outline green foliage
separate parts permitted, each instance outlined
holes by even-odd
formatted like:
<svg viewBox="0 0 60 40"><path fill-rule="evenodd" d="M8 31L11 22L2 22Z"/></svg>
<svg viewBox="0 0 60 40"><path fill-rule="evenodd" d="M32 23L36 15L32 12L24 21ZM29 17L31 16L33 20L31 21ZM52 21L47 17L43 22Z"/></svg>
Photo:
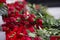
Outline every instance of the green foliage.
<svg viewBox="0 0 60 40"><path fill-rule="evenodd" d="M56 36L60 36L60 30L56 29L51 29L53 28L47 29L44 28L44 29L37 30L38 35L42 37L43 39L44 40L49 40L50 38L50 36L55 35Z"/></svg>
<svg viewBox="0 0 60 40"><path fill-rule="evenodd" d="M28 5L30 7L30 12L33 13L37 16L37 18L41 18L43 20L43 25L44 27L48 27L48 28L54 28L55 26L59 26L60 21L54 18L54 17L52 16L47 12L47 7L40 5L40 9L38 10L35 9L35 4L32 4L32 5L30 4ZM54 26L54 27L53 26ZM59 28L59 27L58 28Z"/></svg>
<svg viewBox="0 0 60 40"><path fill-rule="evenodd" d="M28 35L32 37L35 37L37 35L42 37L43 39L44 40L49 40L50 36L52 35L59 36L60 34L60 29L59 31L60 27L59 28L60 24L60 19L56 20L54 17L47 13L49 12L45 11L47 10L47 7L40 5L40 9L38 10L35 9L35 4L28 4L30 13L32 13L36 15L38 17L36 18L41 18L43 21L43 25L44 29L40 29L42 28L34 30L37 32L35 33L30 33L30 31ZM0 4L0 7L4 6L2 5L4 4ZM19 12L22 13L22 12L23 11ZM6 14L6 16L7 16L7 15Z"/></svg>
<svg viewBox="0 0 60 40"><path fill-rule="evenodd" d="M34 13L37 17L37 18L41 18L43 21L43 25L44 29L42 29L36 30L37 34L38 35L42 37L43 39L44 40L49 40L49 39L51 35L60 36L60 19L56 20L58 19L56 19L47 12L47 7L40 5L40 9L38 10L35 9L35 4L30 5L32 4L27 5L30 7L29 11L30 9L30 13Z"/></svg>

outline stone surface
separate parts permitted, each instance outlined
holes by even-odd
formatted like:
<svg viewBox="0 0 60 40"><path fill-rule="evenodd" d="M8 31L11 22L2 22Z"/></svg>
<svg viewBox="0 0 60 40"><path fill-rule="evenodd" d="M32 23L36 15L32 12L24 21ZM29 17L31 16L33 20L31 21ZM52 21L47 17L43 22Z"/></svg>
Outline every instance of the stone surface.
<svg viewBox="0 0 60 40"><path fill-rule="evenodd" d="M53 15L55 19L59 19L60 17L60 7L52 7L47 9L48 13L52 15L52 17Z"/></svg>
<svg viewBox="0 0 60 40"><path fill-rule="evenodd" d="M0 40L5 40L5 32L1 32L0 30Z"/></svg>

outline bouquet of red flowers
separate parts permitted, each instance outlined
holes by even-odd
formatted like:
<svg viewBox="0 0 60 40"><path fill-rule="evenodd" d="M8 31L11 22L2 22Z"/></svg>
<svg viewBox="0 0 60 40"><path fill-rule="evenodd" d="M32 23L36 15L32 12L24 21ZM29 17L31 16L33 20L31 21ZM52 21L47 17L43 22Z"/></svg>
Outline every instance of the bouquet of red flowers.
<svg viewBox="0 0 60 40"><path fill-rule="evenodd" d="M2 26L3 31L7 32L6 33L6 40L42 40L40 36L36 33L38 29L39 31L40 28L44 28L42 26L42 19L38 18L37 17L37 16L32 13L28 13L30 12L26 9L25 5L26 7L26 2L20 3L21 2L16 2L12 4L7 4L7 7L8 11L7 9L8 13L7 15L3 15L3 21L5 22Z"/></svg>
<svg viewBox="0 0 60 40"><path fill-rule="evenodd" d="M16 2L14 1L14 3L9 3L8 2L6 3L6 1L4 0L3 1L0 0L0 2L1 4L0 4L0 7L1 8L0 11L3 15L2 15L2 18L4 22L4 24L2 24L2 29L6 33L6 40L54 40L54 39L57 39L60 38L59 36L58 37L56 36L55 35L60 35L60 30L59 29L60 29L60 27L57 26L60 25L59 23L60 23L60 20L56 20L56 19L55 20L53 16L50 15L46 12L46 7L44 7L42 5L37 5L36 6L33 4L32 6L31 4L27 4L24 0L22 1L19 0L19 1L16 0ZM29 6L27 7L27 6ZM41 6L39 7L39 6ZM57 29L57 28L59 28ZM2 4L3 4L3 5ZM40 9L39 9L40 8ZM56 28L56 29L55 28ZM53 36L54 35L54 36Z"/></svg>

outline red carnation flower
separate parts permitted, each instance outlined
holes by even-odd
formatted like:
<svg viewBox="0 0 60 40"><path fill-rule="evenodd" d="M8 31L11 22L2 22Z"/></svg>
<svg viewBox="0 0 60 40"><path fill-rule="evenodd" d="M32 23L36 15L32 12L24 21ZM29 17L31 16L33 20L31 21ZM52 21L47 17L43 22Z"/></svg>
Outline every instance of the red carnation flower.
<svg viewBox="0 0 60 40"><path fill-rule="evenodd" d="M2 27L3 31L7 32L6 33L6 34L10 33L10 29L7 27Z"/></svg>
<svg viewBox="0 0 60 40"><path fill-rule="evenodd" d="M14 5L17 10L20 11L24 8L24 5L19 3L20 2L15 2L15 4Z"/></svg>
<svg viewBox="0 0 60 40"><path fill-rule="evenodd" d="M27 20L31 23L32 22L34 22L34 18L33 17L29 17Z"/></svg>
<svg viewBox="0 0 60 40"><path fill-rule="evenodd" d="M27 29L31 32L35 32L34 27L33 26L29 24Z"/></svg>
<svg viewBox="0 0 60 40"><path fill-rule="evenodd" d="M22 33L26 35L27 33L26 28L25 27L21 25L18 30L17 33L18 34Z"/></svg>
<svg viewBox="0 0 60 40"><path fill-rule="evenodd" d="M14 8L13 4L7 4L8 8L8 13L9 15L13 13L12 12L16 11L15 10L15 6Z"/></svg>
<svg viewBox="0 0 60 40"><path fill-rule="evenodd" d="M10 21L12 22L16 22L17 18L14 17L10 17Z"/></svg>
<svg viewBox="0 0 60 40"><path fill-rule="evenodd" d="M42 24L42 19L37 19L36 22L38 24Z"/></svg>
<svg viewBox="0 0 60 40"><path fill-rule="evenodd" d="M24 21L24 24L27 25L30 23L28 21Z"/></svg>
<svg viewBox="0 0 60 40"><path fill-rule="evenodd" d="M22 35L21 40L33 40L29 37L27 36L23 36Z"/></svg>
<svg viewBox="0 0 60 40"><path fill-rule="evenodd" d="M21 14L17 11L16 10L15 15L16 17L20 17Z"/></svg>
<svg viewBox="0 0 60 40"><path fill-rule="evenodd" d="M16 32L17 32L18 28L18 26L17 26L15 27L14 27L13 31Z"/></svg>
<svg viewBox="0 0 60 40"><path fill-rule="evenodd" d="M37 19L36 22L37 24L36 25L38 29L40 27L43 28L42 24L42 20L41 19Z"/></svg>
<svg viewBox="0 0 60 40"><path fill-rule="evenodd" d="M6 22L10 22L9 17L3 17L3 21Z"/></svg>
<svg viewBox="0 0 60 40"><path fill-rule="evenodd" d="M37 16L34 14L30 14L31 17L35 18Z"/></svg>
<svg viewBox="0 0 60 40"><path fill-rule="evenodd" d="M30 37L26 36L25 39L28 40L32 40Z"/></svg>

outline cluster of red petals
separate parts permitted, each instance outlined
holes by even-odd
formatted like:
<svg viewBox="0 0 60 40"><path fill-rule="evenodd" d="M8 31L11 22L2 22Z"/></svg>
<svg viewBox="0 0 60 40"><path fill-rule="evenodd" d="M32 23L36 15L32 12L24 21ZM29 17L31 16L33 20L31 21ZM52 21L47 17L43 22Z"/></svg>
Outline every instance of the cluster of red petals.
<svg viewBox="0 0 60 40"><path fill-rule="evenodd" d="M27 14L27 11L24 11L23 12L25 5L19 3L19 2L15 2L17 3L11 4L6 5L8 6L8 15L6 16L7 15L3 16L3 21L6 22L6 23L2 25L3 31L7 32L6 33L6 40L32 40L32 38L28 36L28 34L27 30L28 30L33 33L34 32L35 32L34 26L36 25L37 30L40 26L42 29L42 20L40 18L35 20L36 16L33 14ZM38 40L36 39L40 40L37 36L34 40ZM22 13L23 14L18 13L21 11L23 11Z"/></svg>
<svg viewBox="0 0 60 40"><path fill-rule="evenodd" d="M5 3L7 1L5 0L0 0L0 3Z"/></svg>

